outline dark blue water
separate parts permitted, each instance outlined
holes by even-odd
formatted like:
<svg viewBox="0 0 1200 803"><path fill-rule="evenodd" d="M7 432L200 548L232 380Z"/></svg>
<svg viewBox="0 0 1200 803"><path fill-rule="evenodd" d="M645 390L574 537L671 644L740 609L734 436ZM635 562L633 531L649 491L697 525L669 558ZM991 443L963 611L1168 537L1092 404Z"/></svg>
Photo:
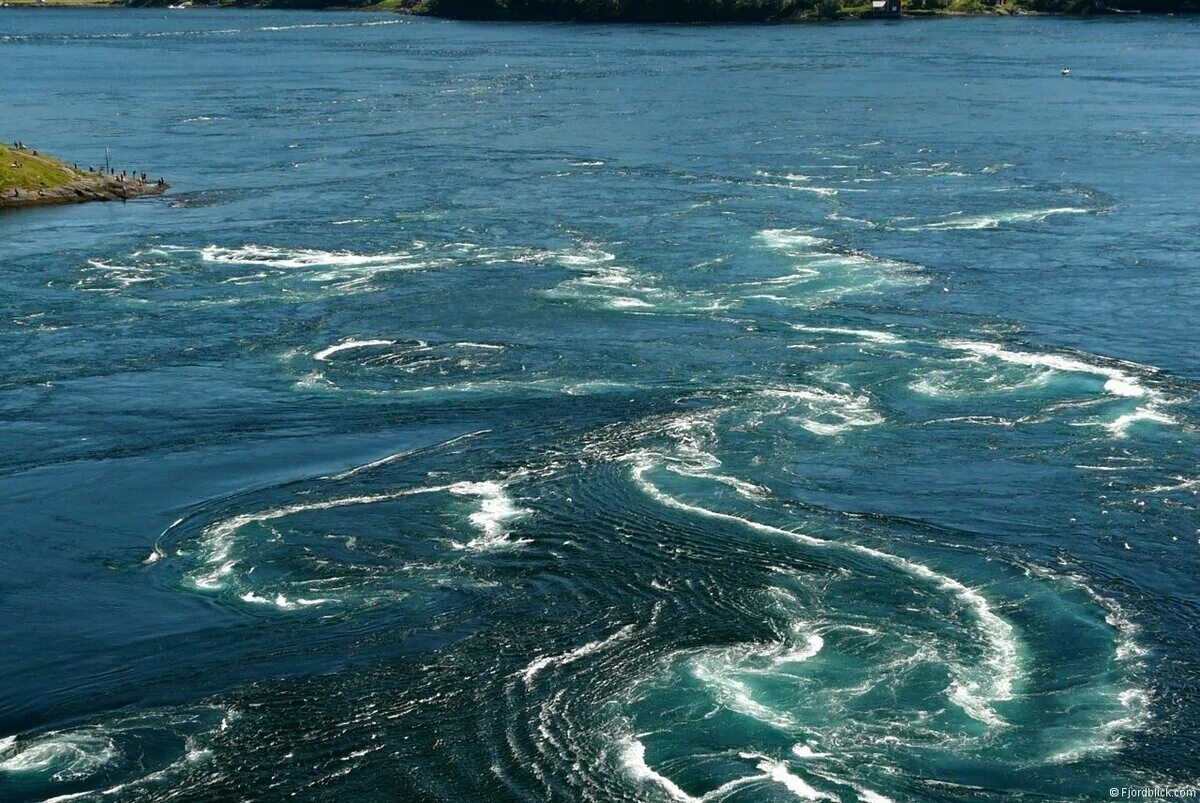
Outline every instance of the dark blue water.
<svg viewBox="0 0 1200 803"><path fill-rule="evenodd" d="M338 13L0 11L3 133L86 165L113 160L174 184L164 199L0 214L0 628L0 799L578 800L1096 800L1115 787L1194 783L1199 755L1199 338L1200 23L1184 19L1093 20L1009 19L769 27L499 26Z"/></svg>

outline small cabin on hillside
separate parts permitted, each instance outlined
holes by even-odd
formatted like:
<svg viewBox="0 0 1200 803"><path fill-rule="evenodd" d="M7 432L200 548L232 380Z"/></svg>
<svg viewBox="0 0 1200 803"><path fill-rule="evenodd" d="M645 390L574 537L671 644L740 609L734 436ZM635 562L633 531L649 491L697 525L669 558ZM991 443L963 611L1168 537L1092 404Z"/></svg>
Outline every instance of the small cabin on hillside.
<svg viewBox="0 0 1200 803"><path fill-rule="evenodd" d="M900 18L902 9L902 0L872 0L870 16L873 18Z"/></svg>

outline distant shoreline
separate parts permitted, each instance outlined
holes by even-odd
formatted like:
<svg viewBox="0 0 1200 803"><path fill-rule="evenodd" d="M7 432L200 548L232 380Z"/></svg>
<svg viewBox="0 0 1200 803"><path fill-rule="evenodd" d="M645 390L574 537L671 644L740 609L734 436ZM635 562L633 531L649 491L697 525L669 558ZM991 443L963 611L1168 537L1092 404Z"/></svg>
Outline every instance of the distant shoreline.
<svg viewBox="0 0 1200 803"><path fill-rule="evenodd" d="M681 15L613 16L562 13L575 7L571 1L540 6L544 12L548 7L556 12L539 14L515 12L506 4L502 11L486 2L463 6L453 0L389 0L363 5L321 5L319 1L264 0L251 3L222 2L196 4L185 10L207 9L363 12L386 13L464 21L515 22L556 22L588 24L779 24L857 20L866 21L888 21L871 17L868 6L861 5L859 0L846 0L857 4L834 8L829 0L797 13L755 16L742 16L728 13ZM1090 19L1144 15L1154 17L1192 16L1198 12L1188 8L1177 10L1125 10L1105 8L1090 8L1083 10L1044 10L1024 5L1028 0L991 6L980 4L979 0L947 0L946 8L906 8L899 19L906 20L1019 16ZM138 9L183 10L170 0L136 0L133 4L121 0L0 0L0 10L19 9ZM720 12L728 9L718 3L710 7Z"/></svg>

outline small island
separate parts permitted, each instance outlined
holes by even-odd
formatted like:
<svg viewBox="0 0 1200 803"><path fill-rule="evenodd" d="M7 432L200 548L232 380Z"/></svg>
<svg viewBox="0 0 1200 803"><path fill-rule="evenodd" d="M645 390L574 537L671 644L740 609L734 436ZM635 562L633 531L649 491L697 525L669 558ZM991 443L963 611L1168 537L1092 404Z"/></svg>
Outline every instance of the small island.
<svg viewBox="0 0 1200 803"><path fill-rule="evenodd" d="M162 178L150 178L147 174L114 169L84 168L69 164L19 143L0 145L0 208L8 208L43 205L123 200L164 193L169 187Z"/></svg>

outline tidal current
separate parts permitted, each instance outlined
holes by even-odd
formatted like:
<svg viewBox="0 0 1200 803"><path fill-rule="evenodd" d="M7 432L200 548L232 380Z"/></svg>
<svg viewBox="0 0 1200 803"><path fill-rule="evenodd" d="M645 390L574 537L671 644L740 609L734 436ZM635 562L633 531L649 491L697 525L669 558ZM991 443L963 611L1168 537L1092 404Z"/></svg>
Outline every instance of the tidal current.
<svg viewBox="0 0 1200 803"><path fill-rule="evenodd" d="M486 25L364 14L216 10L24 11L0 11L0 74L6 133L69 159L161 173L174 187L164 198L0 214L0 634L0 800L214 800L975 801L1104 799L1112 788L1194 785L1200 753L1200 403L1200 223L1200 22L1187 19L979 19L769 27Z"/></svg>

